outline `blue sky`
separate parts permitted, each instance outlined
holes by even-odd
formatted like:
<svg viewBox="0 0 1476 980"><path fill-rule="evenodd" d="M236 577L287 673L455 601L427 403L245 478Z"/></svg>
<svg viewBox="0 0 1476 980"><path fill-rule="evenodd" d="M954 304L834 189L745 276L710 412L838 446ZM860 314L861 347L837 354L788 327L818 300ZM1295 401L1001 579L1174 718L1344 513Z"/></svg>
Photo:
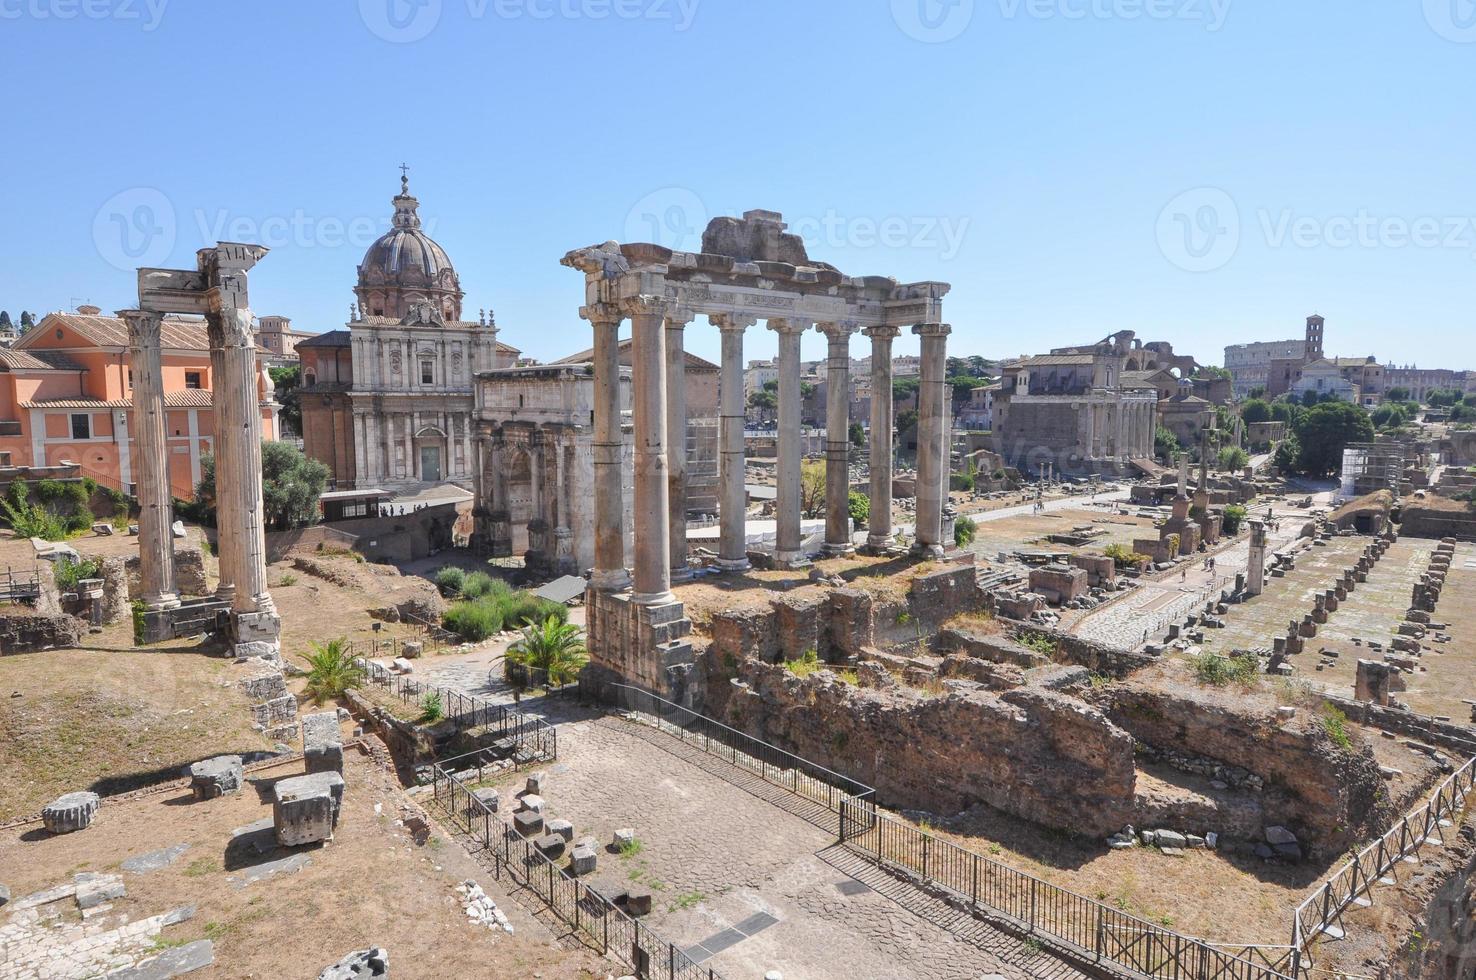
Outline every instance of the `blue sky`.
<svg viewBox="0 0 1476 980"><path fill-rule="evenodd" d="M850 273L951 281L952 351L1001 356L1090 341L1125 328L1218 362L1224 343L1298 336L1307 313L1327 315L1330 352L1476 369L1471 287L1476 268L1476 181L1472 177L1476 11L1471 0L288 0L0 0L6 154L0 186L0 309L46 311L89 301L109 310L132 304L133 264L191 265L193 250L217 238L264 241L274 250L252 276L253 307L314 331L342 326L362 251L387 224L403 161L429 227L458 267L469 312L494 308L505 340L545 360L588 346L578 275L557 263L567 249L600 241L651 239L694 250L707 217L761 207L781 211L811 238L811 254ZM715 358L718 334L702 326L690 332L691 349ZM751 357L773 350L772 334L750 332ZM811 336L805 355L821 357L822 338Z"/></svg>

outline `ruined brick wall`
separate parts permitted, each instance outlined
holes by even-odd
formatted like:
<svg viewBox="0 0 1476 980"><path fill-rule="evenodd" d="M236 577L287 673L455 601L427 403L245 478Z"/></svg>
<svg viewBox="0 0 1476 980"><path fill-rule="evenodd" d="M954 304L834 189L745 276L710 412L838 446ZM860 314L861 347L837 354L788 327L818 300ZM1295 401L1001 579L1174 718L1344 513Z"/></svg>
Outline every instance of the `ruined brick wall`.
<svg viewBox="0 0 1476 980"><path fill-rule="evenodd" d="M215 559L207 555L202 547L194 545L186 545L176 542L174 555L175 573L175 585L179 596L194 597L210 595L215 590L211 583L214 577ZM130 598L141 598L139 557L135 555L125 560L128 580L128 591Z"/></svg>
<svg viewBox="0 0 1476 980"><path fill-rule="evenodd" d="M83 621L70 615L58 614L54 615L12 615L0 616L0 655L27 653L54 648L72 648L79 644L84 626Z"/></svg>
<svg viewBox="0 0 1476 980"><path fill-rule="evenodd" d="M1286 826L1317 856L1334 855L1381 832L1393 814L1372 749L1360 742L1356 732L1351 750L1337 746L1312 709L1302 707L1291 721L1278 721L1275 706L1189 685L1169 691L1160 679L1151 684L1129 681L1110 689L1100 701L1107 716L1137 739L1160 750L1169 748L1242 768L1260 778L1265 789L1258 799L1265 824Z"/></svg>
<svg viewBox="0 0 1476 980"><path fill-rule="evenodd" d="M1425 538L1439 538L1452 537L1462 541L1476 541L1476 507L1462 503L1457 507L1451 507L1446 501L1425 506L1419 503L1406 504L1402 509L1400 531L1402 535Z"/></svg>
<svg viewBox="0 0 1476 980"><path fill-rule="evenodd" d="M1131 817L1135 779L1132 738L1093 707L1075 698L1038 688L1022 687L996 694L968 682L949 680L946 696L926 696L892 682L879 670L876 689L851 686L824 672L800 680L782 667L750 661L741 667L719 720L875 787L882 804L949 814L982 803L1046 826L1095 835L1116 833Z"/></svg>

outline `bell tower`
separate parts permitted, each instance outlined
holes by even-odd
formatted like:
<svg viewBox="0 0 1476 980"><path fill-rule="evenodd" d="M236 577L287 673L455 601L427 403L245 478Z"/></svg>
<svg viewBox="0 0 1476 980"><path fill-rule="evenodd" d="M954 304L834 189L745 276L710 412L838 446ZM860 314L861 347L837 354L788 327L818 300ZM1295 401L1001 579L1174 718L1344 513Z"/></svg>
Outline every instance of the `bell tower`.
<svg viewBox="0 0 1476 980"><path fill-rule="evenodd" d="M1307 318L1306 337L1306 355L1309 361L1322 359L1325 355L1324 350L1324 333L1325 319L1320 315L1314 314Z"/></svg>

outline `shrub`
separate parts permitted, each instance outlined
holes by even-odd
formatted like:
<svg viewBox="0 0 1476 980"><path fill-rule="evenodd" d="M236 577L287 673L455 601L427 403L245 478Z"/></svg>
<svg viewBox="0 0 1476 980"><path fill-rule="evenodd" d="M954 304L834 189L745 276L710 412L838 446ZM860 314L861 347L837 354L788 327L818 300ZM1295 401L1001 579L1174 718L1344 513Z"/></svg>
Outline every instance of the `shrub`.
<svg viewBox="0 0 1476 980"><path fill-rule="evenodd" d="M1200 683L1222 688L1232 683L1248 685L1254 681L1259 672L1258 658L1253 654L1244 654L1227 658L1213 654L1203 654L1193 658L1192 663L1195 674Z"/></svg>
<svg viewBox="0 0 1476 980"><path fill-rule="evenodd" d="M483 600L473 601L464 601L453 604L443 615L443 625L466 642L481 642L503 629L503 612L497 604Z"/></svg>
<svg viewBox="0 0 1476 980"><path fill-rule="evenodd" d="M1054 656L1057 650L1057 642L1050 637L1043 634L1025 632L1016 637L1017 641L1029 649L1049 657Z"/></svg>
<svg viewBox="0 0 1476 980"><path fill-rule="evenodd" d="M1322 712L1322 722L1324 729L1335 744L1344 750L1351 750L1352 742L1346 726L1347 716L1333 704L1325 703Z"/></svg>
<svg viewBox="0 0 1476 980"><path fill-rule="evenodd" d="M1224 508L1222 519L1222 528L1224 533L1232 536L1238 534L1241 525L1249 514L1248 508L1241 504L1230 504Z"/></svg>
<svg viewBox="0 0 1476 980"><path fill-rule="evenodd" d="M870 508L870 497L864 493L851 489L848 493L848 511L850 517L858 528L866 526L869 522Z"/></svg>
<svg viewBox="0 0 1476 980"><path fill-rule="evenodd" d="M354 661L345 638L339 638L324 644L314 644L307 657L309 668L305 691L316 705L322 705L325 701L341 697L346 690L362 683L365 671Z"/></svg>
<svg viewBox="0 0 1476 980"><path fill-rule="evenodd" d="M137 647L144 645L146 628L145 618L146 614L146 604L140 599L134 599L130 604L134 643Z"/></svg>
<svg viewBox="0 0 1476 980"><path fill-rule="evenodd" d="M954 531L955 543L958 547L966 547L974 541L977 535L977 524L971 517L960 517L956 519Z"/></svg>
<svg viewBox="0 0 1476 980"><path fill-rule="evenodd" d="M441 694L437 691L428 691L422 695L419 703L422 713L419 721L426 723L432 723L440 721L445 715Z"/></svg>
<svg viewBox="0 0 1476 980"><path fill-rule="evenodd" d="M1134 551L1129 546L1119 543L1107 545L1103 550L1104 555L1112 559L1118 569L1141 566L1151 560L1151 556L1141 554Z"/></svg>
<svg viewBox="0 0 1476 980"><path fill-rule="evenodd" d="M102 559L85 559L75 562L69 558L58 559L54 567L54 578L59 589L63 592L76 592L80 580L97 578L101 571Z"/></svg>
<svg viewBox="0 0 1476 980"><path fill-rule="evenodd" d="M824 668L819 660L817 651L811 647L799 658L785 662L785 667L798 678L805 678Z"/></svg>
<svg viewBox="0 0 1476 980"><path fill-rule="evenodd" d="M474 572L463 577L460 592L463 597L469 599L478 599L490 594L493 589L493 579L487 574L483 572Z"/></svg>
<svg viewBox="0 0 1476 980"><path fill-rule="evenodd" d="M462 594L466 574L461 568L454 566L445 566L435 573L434 582L443 595L450 596Z"/></svg>
<svg viewBox="0 0 1476 980"><path fill-rule="evenodd" d="M582 641L579 628L565 623L551 614L540 623L526 626L523 630L523 637L508 650L507 657L509 662L524 669L525 675L533 673L536 682L540 677L550 685L561 686L575 680L588 661L587 651Z"/></svg>

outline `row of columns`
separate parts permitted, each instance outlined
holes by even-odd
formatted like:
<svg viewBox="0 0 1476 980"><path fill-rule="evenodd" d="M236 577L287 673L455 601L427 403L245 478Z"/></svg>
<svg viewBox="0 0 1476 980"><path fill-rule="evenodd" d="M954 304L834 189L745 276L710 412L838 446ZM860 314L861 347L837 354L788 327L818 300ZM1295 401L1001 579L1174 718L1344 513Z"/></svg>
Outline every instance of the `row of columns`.
<svg viewBox="0 0 1476 980"><path fill-rule="evenodd" d="M656 296L636 296L620 302L589 305L580 311L594 329L595 588L605 592L632 588L637 604L658 605L673 601L672 581L686 576L686 428L684 331L695 315ZM767 327L778 335L777 563L792 564L804 559L801 516L800 340L805 331L815 325L828 338L825 554L838 555L854 551L849 532L849 339L857 331L854 323L821 323L791 318L768 318ZM756 315L731 313L709 315L722 337L720 400L720 567L734 572L747 569L743 359L743 332L758 322ZM948 476L948 398L946 382L946 324L921 324L912 329L922 339L916 553L941 558L944 501ZM868 548L882 550L892 547L892 343L901 332L896 326L873 326L864 331L872 339L871 518ZM623 513L619 327L628 316L632 322L634 429L634 576L625 569Z"/></svg>

